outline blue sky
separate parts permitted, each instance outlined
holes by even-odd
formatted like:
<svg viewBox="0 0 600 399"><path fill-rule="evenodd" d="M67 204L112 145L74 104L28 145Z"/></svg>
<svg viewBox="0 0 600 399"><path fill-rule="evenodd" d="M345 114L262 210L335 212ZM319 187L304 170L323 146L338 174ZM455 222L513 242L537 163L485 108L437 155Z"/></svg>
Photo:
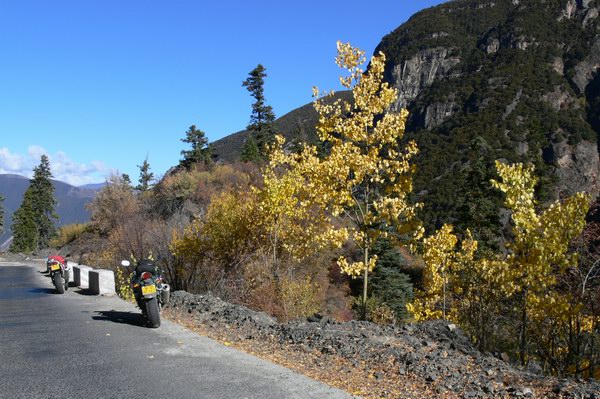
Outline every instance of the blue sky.
<svg viewBox="0 0 600 399"><path fill-rule="evenodd" d="M439 0L400 1L309 0L300 2L267 1L117 0L0 1L0 173L30 174L43 152L49 155L55 178L77 185L104 181L107 175L116 171L129 174L135 182L139 174L138 167L147 156L152 170L158 178L171 166L177 164L186 145L180 141L190 125L195 124L212 141L245 128L249 120L252 99L241 83L259 62L267 68L265 92L267 102L279 116L311 101L312 87L317 86L323 90L339 89L338 77L340 73L334 62L336 40L350 42L372 54L382 37L396 28L417 11L444 2Z"/></svg>

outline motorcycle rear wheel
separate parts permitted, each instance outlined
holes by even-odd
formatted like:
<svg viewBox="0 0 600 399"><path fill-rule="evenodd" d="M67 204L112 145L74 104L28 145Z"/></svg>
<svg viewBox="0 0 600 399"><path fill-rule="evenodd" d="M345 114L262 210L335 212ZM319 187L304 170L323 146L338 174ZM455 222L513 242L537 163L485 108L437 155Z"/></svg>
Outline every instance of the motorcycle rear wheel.
<svg viewBox="0 0 600 399"><path fill-rule="evenodd" d="M59 273L55 273L52 277L53 283L58 294L64 294L65 290L65 283L63 278L61 274Z"/></svg>
<svg viewBox="0 0 600 399"><path fill-rule="evenodd" d="M155 297L150 299L145 302L146 310L146 316L148 320L148 324L150 328L158 328L161 323L158 302L157 297Z"/></svg>

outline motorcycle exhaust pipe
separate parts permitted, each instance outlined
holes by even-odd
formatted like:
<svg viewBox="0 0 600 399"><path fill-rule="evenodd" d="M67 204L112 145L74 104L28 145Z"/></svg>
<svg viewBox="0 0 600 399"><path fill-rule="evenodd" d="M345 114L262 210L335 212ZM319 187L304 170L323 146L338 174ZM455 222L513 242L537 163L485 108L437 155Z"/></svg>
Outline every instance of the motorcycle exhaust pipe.
<svg viewBox="0 0 600 399"><path fill-rule="evenodd" d="M161 300L163 305L169 304L168 303L170 299L170 286L167 284L162 284L161 291Z"/></svg>

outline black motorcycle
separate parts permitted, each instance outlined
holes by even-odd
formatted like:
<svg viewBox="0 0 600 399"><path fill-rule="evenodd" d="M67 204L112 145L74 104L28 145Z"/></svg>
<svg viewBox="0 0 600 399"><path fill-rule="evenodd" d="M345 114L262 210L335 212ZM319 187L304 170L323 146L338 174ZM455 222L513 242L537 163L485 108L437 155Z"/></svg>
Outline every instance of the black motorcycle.
<svg viewBox="0 0 600 399"><path fill-rule="evenodd" d="M153 328L157 328L161 325L160 316L160 310L164 304L168 303L170 295L170 286L165 282L156 265L153 261L147 260L141 260L135 267L131 275L131 287L138 306L142 311L148 322L149 327ZM124 267L128 267L132 264L124 259L120 264Z"/></svg>
<svg viewBox="0 0 600 399"><path fill-rule="evenodd" d="M52 281L57 293L64 294L67 289L69 285L70 271L68 267L64 264L58 261L51 259L47 264L47 268Z"/></svg>

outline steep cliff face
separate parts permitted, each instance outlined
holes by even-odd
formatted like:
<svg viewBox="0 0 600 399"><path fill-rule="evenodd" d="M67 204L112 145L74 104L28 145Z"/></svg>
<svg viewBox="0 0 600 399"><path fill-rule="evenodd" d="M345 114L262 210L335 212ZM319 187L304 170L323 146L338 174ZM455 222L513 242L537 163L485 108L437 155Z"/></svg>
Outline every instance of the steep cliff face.
<svg viewBox="0 0 600 399"><path fill-rule="evenodd" d="M461 60L458 56L452 55L456 49L440 47L420 51L411 58L398 65L393 66L391 74L394 85L398 90L399 96L398 100L394 106L394 110L397 111L406 107L417 97L422 90L430 86L437 79L453 77L458 77L451 73L455 66L459 64Z"/></svg>
<svg viewBox="0 0 600 399"><path fill-rule="evenodd" d="M598 143L600 128L600 33L599 17L600 0L456 0L421 12L384 38L375 52L383 52L387 56L386 79L400 92L393 109L408 108L411 114L408 126L409 136L416 139L421 149L415 185L425 205L430 226L448 221L459 223L476 217L467 205L493 175L493 160L500 159L534 163L541 177L540 194L545 200L584 190L595 196L600 193ZM498 197L492 207L500 205Z"/></svg>
<svg viewBox="0 0 600 399"><path fill-rule="evenodd" d="M553 146L554 154L553 163L557 166L556 171L559 183L555 188L555 197L560 193L572 193L585 189L589 192L597 192L599 182L598 177L598 170L599 160L597 147L587 142L583 141L574 146L569 145L563 142Z"/></svg>

